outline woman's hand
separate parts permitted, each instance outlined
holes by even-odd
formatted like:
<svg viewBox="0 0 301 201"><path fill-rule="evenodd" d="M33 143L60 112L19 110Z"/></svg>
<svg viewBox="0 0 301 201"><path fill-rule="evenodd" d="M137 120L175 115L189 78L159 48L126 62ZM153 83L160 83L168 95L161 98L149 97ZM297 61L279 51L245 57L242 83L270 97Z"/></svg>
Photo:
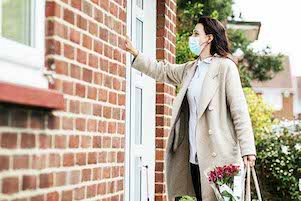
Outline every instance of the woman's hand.
<svg viewBox="0 0 301 201"><path fill-rule="evenodd" d="M135 58L138 54L138 50L136 50L136 49L133 45L131 40L130 39L128 35L126 35L126 41L125 45L126 47L126 51L127 51L133 55Z"/></svg>
<svg viewBox="0 0 301 201"><path fill-rule="evenodd" d="M245 167L247 167L248 162L249 163L251 168L254 166L255 168L255 162L256 158L255 155L245 155L247 156L243 156L243 159Z"/></svg>

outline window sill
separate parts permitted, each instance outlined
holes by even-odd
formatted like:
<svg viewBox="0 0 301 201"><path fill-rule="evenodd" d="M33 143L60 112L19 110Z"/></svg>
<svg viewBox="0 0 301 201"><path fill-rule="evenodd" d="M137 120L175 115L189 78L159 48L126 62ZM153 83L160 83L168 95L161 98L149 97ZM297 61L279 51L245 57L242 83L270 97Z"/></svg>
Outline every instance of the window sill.
<svg viewBox="0 0 301 201"><path fill-rule="evenodd" d="M32 87L22 86L14 84L4 82L0 82L0 102L3 102L16 104L29 106L45 108L50 109L56 109L60 110L64 109L64 99L63 94L53 90L45 89L41 89Z"/></svg>

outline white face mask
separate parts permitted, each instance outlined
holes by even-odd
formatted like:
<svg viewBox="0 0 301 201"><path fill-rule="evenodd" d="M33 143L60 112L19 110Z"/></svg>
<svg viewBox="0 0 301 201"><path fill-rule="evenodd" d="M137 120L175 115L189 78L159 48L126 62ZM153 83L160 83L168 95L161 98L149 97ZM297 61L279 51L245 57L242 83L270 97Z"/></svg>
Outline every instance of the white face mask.
<svg viewBox="0 0 301 201"><path fill-rule="evenodd" d="M197 54L195 55L199 55L202 52L204 48L208 43L206 42L202 43L202 45L199 45L200 37L189 37L189 47L192 53Z"/></svg>

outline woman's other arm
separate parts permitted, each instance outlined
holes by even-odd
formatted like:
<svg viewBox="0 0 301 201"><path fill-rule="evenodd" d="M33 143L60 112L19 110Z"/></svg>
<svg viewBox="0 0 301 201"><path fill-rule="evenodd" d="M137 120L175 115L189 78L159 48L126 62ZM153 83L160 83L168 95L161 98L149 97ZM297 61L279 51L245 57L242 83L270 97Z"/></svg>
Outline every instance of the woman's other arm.
<svg viewBox="0 0 301 201"><path fill-rule="evenodd" d="M231 115L235 128L235 129L240 146L241 153L242 157L248 155L255 155L256 157L256 152L255 143L252 125L245 96L243 90L240 77L239 72L235 63L228 59L227 63L229 68L226 77L226 92L227 102L229 106Z"/></svg>

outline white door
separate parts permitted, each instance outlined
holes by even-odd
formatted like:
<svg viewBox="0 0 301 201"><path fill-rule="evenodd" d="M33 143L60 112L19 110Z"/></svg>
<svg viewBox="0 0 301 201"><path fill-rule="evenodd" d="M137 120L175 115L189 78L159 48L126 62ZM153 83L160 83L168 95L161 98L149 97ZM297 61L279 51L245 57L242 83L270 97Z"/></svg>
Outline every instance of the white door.
<svg viewBox="0 0 301 201"><path fill-rule="evenodd" d="M154 200L155 156L155 101L156 91L155 80L147 76L131 67L131 62L134 57L127 52L127 67L126 110L126 139L125 178L125 201L141 201ZM154 58L156 54L156 1L144 0L127 0L127 33L135 46L138 49L148 56Z"/></svg>

